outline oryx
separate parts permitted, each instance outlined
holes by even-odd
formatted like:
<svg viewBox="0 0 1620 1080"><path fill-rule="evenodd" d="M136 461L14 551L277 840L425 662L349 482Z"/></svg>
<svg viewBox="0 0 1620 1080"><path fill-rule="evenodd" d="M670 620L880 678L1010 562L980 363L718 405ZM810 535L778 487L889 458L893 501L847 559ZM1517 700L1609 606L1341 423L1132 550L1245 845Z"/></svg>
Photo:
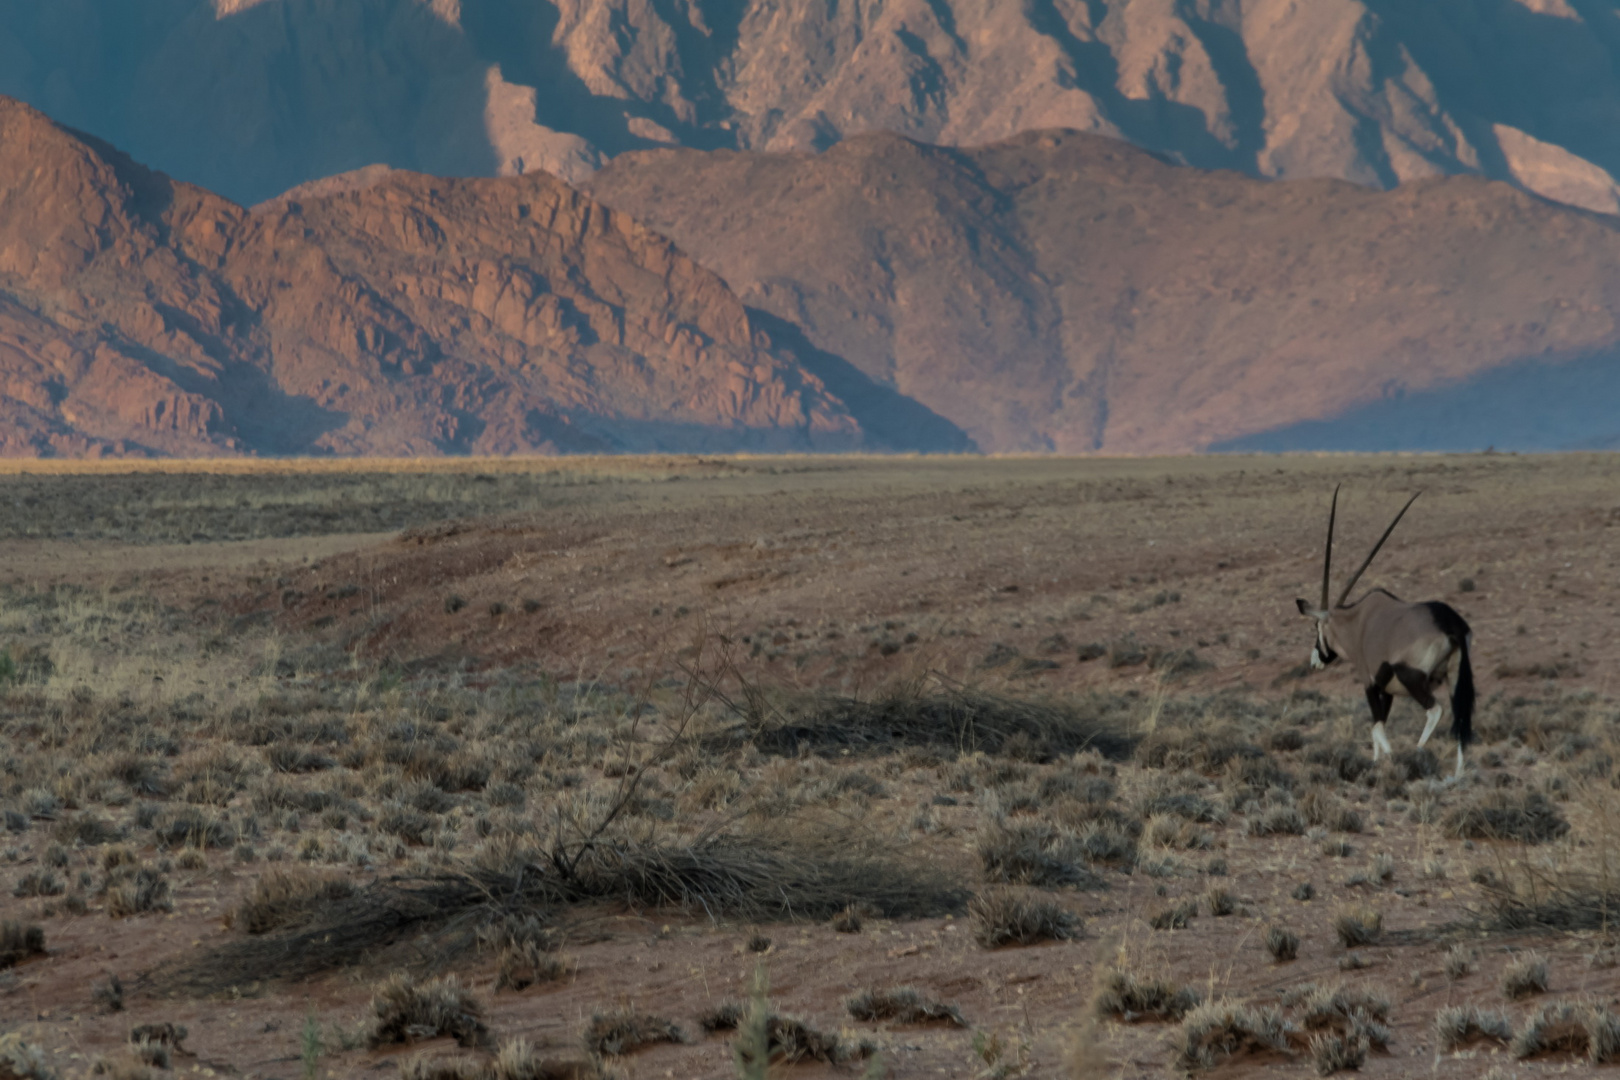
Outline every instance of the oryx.
<svg viewBox="0 0 1620 1080"><path fill-rule="evenodd" d="M1470 627L1454 609L1442 602L1405 603L1381 588L1373 589L1351 605L1345 603L1349 593L1418 495L1408 500L1330 608L1328 604L1334 524L1338 491L1336 486L1330 511L1320 607L1315 609L1305 598L1296 600L1299 611L1316 622L1316 642L1311 654L1311 667L1320 670L1345 655L1363 682L1373 718L1373 760L1393 752L1384 728L1395 695L1412 697L1426 712L1426 724L1417 746L1423 746L1434 732L1445 710L1435 693L1447 684L1452 657L1459 658L1456 682L1451 697L1452 720L1451 733L1457 740L1456 775L1462 775L1465 748L1471 738L1471 722L1475 696L1469 655Z"/></svg>

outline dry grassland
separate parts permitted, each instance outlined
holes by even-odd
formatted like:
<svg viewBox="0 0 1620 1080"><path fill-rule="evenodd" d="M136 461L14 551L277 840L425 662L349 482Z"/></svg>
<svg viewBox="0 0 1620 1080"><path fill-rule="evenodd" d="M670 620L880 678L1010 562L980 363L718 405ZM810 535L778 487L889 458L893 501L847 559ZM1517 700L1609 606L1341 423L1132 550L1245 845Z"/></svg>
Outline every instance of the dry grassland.
<svg viewBox="0 0 1620 1080"><path fill-rule="evenodd" d="M1620 936L1610 927L1620 869L1614 639L1620 500L1612 456L1141 460L768 458L26 468L0 479L0 816L0 1076L489 1077L1324 1075L1532 1076L1620 1058ZM1412 599L1447 599L1472 622L1482 702L1469 775L1449 781L1450 743L1415 751L1418 713L1397 705L1394 761L1372 764L1362 695L1346 671L1304 677L1310 635L1291 598L1315 593L1326 494L1342 479L1340 567L1352 567L1407 491L1426 492L1367 579Z"/></svg>

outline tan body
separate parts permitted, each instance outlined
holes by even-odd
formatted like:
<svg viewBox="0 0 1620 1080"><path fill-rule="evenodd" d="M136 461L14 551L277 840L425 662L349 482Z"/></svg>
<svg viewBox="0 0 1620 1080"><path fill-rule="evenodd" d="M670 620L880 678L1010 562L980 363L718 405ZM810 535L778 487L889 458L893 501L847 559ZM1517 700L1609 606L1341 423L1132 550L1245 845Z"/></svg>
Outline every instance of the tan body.
<svg viewBox="0 0 1620 1080"><path fill-rule="evenodd" d="M1355 603L1332 610L1324 622L1324 633L1331 648L1349 659L1363 685L1374 685L1396 696L1411 697L1406 687L1391 674L1381 686L1375 680L1383 664L1403 665L1431 673L1437 683L1448 680L1450 663L1457 650L1443 634L1438 633L1432 613L1426 605L1403 602L1383 589L1374 589Z"/></svg>

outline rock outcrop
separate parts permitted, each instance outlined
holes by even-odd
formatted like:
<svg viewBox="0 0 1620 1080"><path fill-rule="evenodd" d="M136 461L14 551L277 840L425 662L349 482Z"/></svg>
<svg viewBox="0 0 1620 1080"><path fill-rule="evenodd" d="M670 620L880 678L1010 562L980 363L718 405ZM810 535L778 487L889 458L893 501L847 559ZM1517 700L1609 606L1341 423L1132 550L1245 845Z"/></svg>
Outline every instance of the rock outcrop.
<svg viewBox="0 0 1620 1080"><path fill-rule="evenodd" d="M850 135L885 130L944 145L984 145L1035 128L1063 127L1115 136L1189 163L1276 178L1332 177L1387 188L1403 181L1465 172L1508 181L1548 197L1611 213L1620 161L1620 43L1611 6L1565 0L1309 0L885 0L881 3L783 3L773 0L80 0L0 0L0 89L118 145L171 174L251 204L302 182L376 163L442 175L498 175L540 168L576 182L608 156L661 145L762 150L822 149Z"/></svg>
<svg viewBox="0 0 1620 1080"><path fill-rule="evenodd" d="M256 212L146 169L106 144L63 128L26 105L0 98L0 452L11 454L345 453L364 454L502 453L682 449L837 449L873 445L858 420L791 351L773 343L727 286L662 236L546 174L461 180L384 171L332 183L328 194L282 199ZM950 449L967 443L934 418Z"/></svg>
<svg viewBox="0 0 1620 1080"><path fill-rule="evenodd" d="M1267 182L1179 166L1113 139L1052 130L970 150L930 146L892 135L860 135L817 155L665 150L621 155L591 180L592 195L651 224L722 275L748 304L801 327L809 341L962 427L987 451L1178 453L1217 447L1369 449L1608 445L1620 429L1620 275L1620 220L1560 206L1501 183L1466 176L1414 181L1387 193L1334 180ZM1366 436L1299 427L1354 413Z"/></svg>

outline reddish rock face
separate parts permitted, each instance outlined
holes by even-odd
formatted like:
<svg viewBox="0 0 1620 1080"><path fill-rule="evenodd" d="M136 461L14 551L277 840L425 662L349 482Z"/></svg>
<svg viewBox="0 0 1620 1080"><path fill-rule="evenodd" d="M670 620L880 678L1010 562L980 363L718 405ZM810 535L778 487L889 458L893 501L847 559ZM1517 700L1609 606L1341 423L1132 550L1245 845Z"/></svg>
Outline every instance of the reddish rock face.
<svg viewBox="0 0 1620 1080"><path fill-rule="evenodd" d="M387 172L326 195L284 197L254 214L191 185L176 183L12 100L0 103L0 454L501 453L679 449L844 449L868 444L860 423L795 356L755 329L736 294L661 236L543 173L503 179L450 180Z"/></svg>
<svg viewBox="0 0 1620 1080"><path fill-rule="evenodd" d="M926 145L894 135L862 135L815 155L666 149L621 155L590 180L590 194L660 230L722 276L753 309L796 323L810 341L947 418L991 451L1186 453L1215 447L1300 448L1255 439L1322 438L1302 426L1356 412L1371 449L1560 446L1620 437L1613 358L1620 345L1620 232L1614 219L1570 209L1477 176L1423 180L1386 192L1328 179L1270 182L1180 166L1116 140L1069 131L1037 131L971 150ZM1399 423L1379 419L1402 400Z"/></svg>

